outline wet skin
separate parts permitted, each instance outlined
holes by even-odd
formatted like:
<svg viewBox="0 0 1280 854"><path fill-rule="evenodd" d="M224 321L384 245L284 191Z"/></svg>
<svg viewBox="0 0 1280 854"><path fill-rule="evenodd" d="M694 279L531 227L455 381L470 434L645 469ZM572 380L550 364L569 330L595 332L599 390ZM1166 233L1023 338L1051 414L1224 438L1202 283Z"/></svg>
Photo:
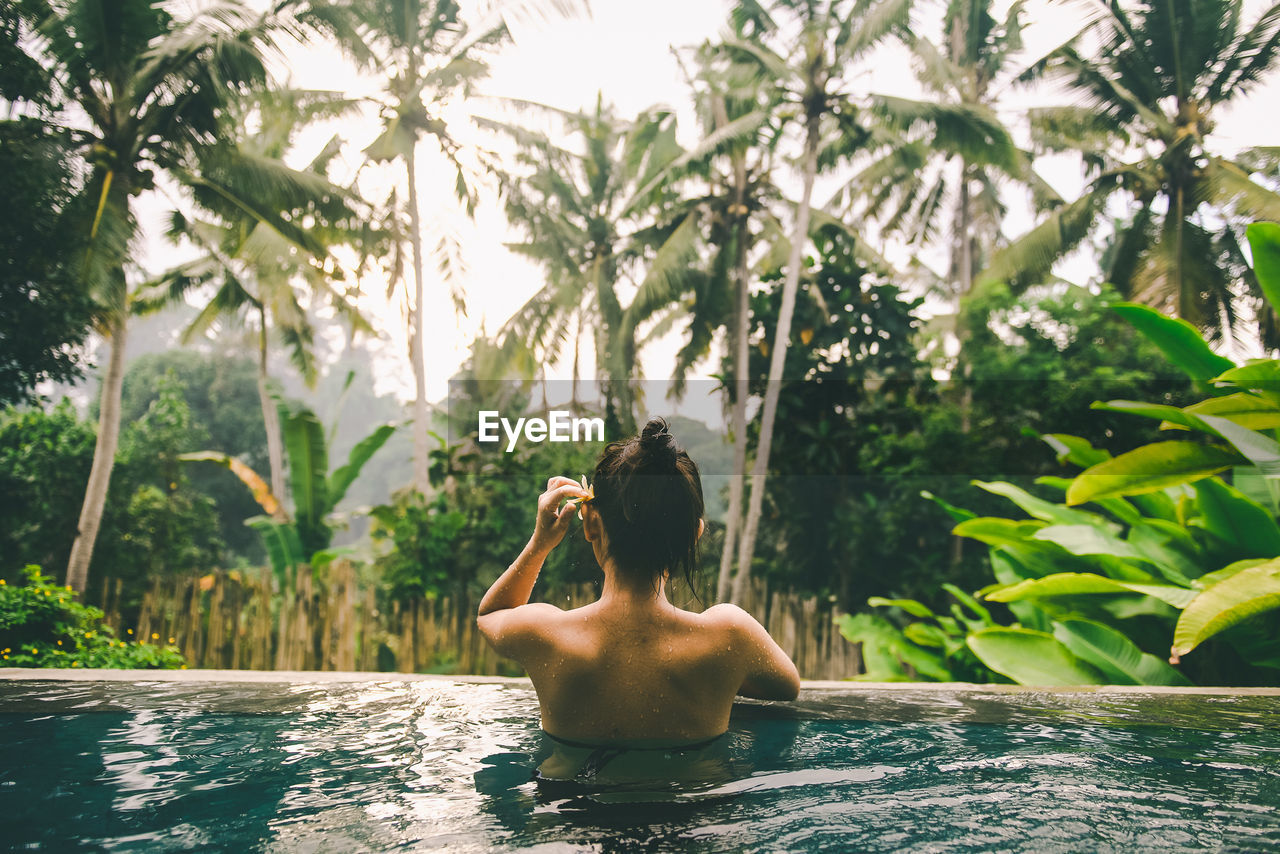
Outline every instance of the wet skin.
<svg viewBox="0 0 1280 854"><path fill-rule="evenodd" d="M540 702L543 729L561 738L600 743L698 740L715 736L727 730L733 698L738 695L771 700L792 700L799 694L799 676L794 664L758 622L743 610L731 604L717 605L700 614L678 609L665 598L665 574L659 575L656 587L647 579L632 579L618 572L609 556L607 532L591 504L562 503L589 495L581 485L565 477L553 477L539 499L535 533L521 554L485 595L479 608L478 627L496 651L519 662L530 676ZM549 604L527 602L546 556L559 544L577 515L605 576L601 597L593 604L567 611Z"/></svg>

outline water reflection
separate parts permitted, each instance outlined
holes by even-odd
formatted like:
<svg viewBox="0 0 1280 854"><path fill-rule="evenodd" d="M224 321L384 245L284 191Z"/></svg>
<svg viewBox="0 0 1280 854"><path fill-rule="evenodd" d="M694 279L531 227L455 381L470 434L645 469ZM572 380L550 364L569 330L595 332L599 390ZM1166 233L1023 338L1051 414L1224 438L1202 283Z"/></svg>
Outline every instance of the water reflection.
<svg viewBox="0 0 1280 854"><path fill-rule="evenodd" d="M530 775L550 755L536 724L537 702L529 688L510 685L391 681L317 685L13 684L0 691L7 750L0 757L0 838L11 847L159 850L206 847L251 851L436 849L469 850L900 850L906 847L959 851L1008 850L1275 849L1280 843L1280 702L1273 698L1111 698L1092 695L1005 695L993 690L939 695L926 692L809 692L799 705L744 704L735 708L723 776L678 786L565 794L540 790Z"/></svg>

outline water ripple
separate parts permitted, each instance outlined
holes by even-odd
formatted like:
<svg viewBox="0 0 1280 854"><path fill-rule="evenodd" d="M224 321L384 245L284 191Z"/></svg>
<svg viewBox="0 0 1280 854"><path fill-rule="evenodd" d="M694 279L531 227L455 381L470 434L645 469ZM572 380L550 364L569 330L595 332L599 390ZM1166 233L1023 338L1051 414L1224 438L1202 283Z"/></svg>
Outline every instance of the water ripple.
<svg viewBox="0 0 1280 854"><path fill-rule="evenodd" d="M0 760L0 841L15 848L165 851L204 847L251 851L521 850L526 851L752 850L987 851L1275 850L1280 844L1280 742L1274 698L1151 698L973 693L960 697L907 691L879 696L819 692L797 706L737 706L729 742L733 779L699 787L554 798L540 793L529 777L544 748L536 723L537 703L529 689L513 685L390 681L334 684L11 683L0 694L7 748Z"/></svg>

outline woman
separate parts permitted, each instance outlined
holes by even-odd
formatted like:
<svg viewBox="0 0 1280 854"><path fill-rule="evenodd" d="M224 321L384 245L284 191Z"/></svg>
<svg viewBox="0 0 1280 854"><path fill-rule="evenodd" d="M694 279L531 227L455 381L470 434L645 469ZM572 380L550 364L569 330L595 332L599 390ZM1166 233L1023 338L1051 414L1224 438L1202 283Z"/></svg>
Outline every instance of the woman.
<svg viewBox="0 0 1280 854"><path fill-rule="evenodd" d="M799 679L795 665L755 619L733 604L719 604L700 614L678 609L667 600L664 589L672 572L681 571L691 583L696 567L696 543L704 528L702 490L697 466L677 444L662 419L651 419L638 437L608 445L597 464L590 489L565 477L552 477L539 499L535 533L521 554L485 595L479 607L478 627L496 651L519 662L529 674L540 702L542 729L561 745L578 746L582 765L594 780L603 756L613 761L620 747L664 749L702 746L726 732L734 695L789 701L798 695ZM605 577L599 601L567 612L551 604L527 603L546 556L563 538L577 514ZM582 766L571 775L582 781Z"/></svg>

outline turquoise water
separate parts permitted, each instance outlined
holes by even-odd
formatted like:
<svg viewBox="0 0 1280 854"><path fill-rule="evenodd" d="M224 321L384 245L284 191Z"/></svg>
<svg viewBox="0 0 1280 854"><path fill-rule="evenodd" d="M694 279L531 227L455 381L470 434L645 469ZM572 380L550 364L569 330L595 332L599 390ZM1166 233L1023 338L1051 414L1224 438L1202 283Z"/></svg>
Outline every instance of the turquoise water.
<svg viewBox="0 0 1280 854"><path fill-rule="evenodd" d="M233 851L531 850L536 851L1098 851L1187 850L1272 851L1280 849L1280 697L961 693L921 691L805 691L799 703L737 705L726 747L731 779L667 790L657 786L613 804L608 796L556 796L540 792L529 775L547 749L536 725L536 700L527 686L430 681L308 684L40 682L0 681L0 843L9 850L165 851L204 848Z"/></svg>

